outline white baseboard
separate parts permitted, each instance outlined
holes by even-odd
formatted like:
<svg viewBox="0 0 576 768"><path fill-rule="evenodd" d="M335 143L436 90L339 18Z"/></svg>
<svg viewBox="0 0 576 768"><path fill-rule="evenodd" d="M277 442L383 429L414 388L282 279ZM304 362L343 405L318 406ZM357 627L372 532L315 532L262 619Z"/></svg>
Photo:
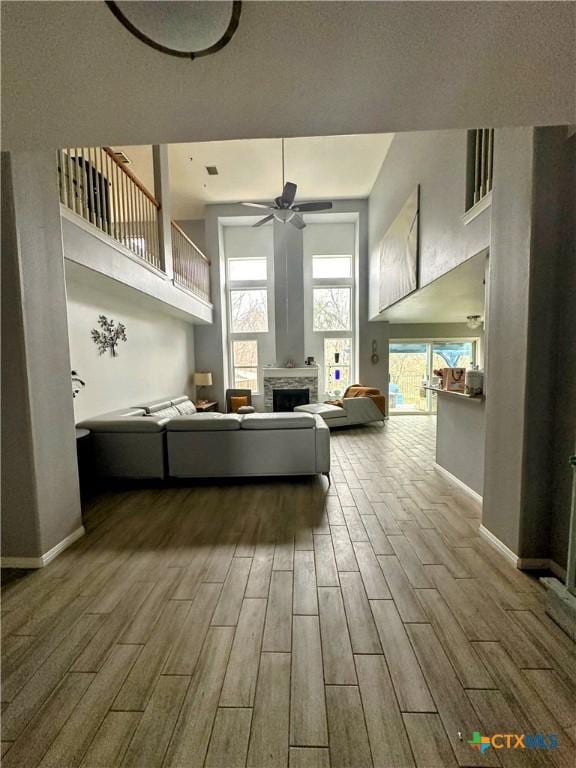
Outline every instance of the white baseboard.
<svg viewBox="0 0 576 768"><path fill-rule="evenodd" d="M472 498L479 503L482 504L483 500L482 496L467 485L465 483L436 462L434 462L433 465L435 470L446 478Z"/></svg>
<svg viewBox="0 0 576 768"><path fill-rule="evenodd" d="M535 570L539 571L544 570L551 570L559 579L565 579L566 571L553 560L549 558L521 558L509 548L490 531L482 525L479 526L479 534L510 561L518 570Z"/></svg>
<svg viewBox="0 0 576 768"><path fill-rule="evenodd" d="M86 533L84 526L81 526L43 555L38 557L0 557L0 567L4 568L25 569L38 569L45 566Z"/></svg>
<svg viewBox="0 0 576 768"><path fill-rule="evenodd" d="M482 525L479 526L479 534L486 540L496 549L508 559L512 562L515 567L518 567L519 557L502 542L490 531Z"/></svg>

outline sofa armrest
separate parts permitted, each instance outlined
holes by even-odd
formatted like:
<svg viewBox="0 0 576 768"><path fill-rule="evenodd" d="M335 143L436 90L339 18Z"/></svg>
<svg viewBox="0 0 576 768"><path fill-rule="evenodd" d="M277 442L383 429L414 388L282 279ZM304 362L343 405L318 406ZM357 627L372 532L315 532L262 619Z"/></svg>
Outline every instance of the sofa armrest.
<svg viewBox="0 0 576 768"><path fill-rule="evenodd" d="M361 397L347 398L343 401L343 406L349 419L351 422L360 423L383 420L385 417L371 397Z"/></svg>
<svg viewBox="0 0 576 768"><path fill-rule="evenodd" d="M165 424L169 421L169 417L139 416L126 416L128 417L106 418L98 418L85 420L77 426L88 429L96 433L157 433L165 431Z"/></svg>
<svg viewBox="0 0 576 768"><path fill-rule="evenodd" d="M315 427L316 449L316 468L318 473L330 473L330 430L327 424L321 416L316 414L314 417L316 423Z"/></svg>

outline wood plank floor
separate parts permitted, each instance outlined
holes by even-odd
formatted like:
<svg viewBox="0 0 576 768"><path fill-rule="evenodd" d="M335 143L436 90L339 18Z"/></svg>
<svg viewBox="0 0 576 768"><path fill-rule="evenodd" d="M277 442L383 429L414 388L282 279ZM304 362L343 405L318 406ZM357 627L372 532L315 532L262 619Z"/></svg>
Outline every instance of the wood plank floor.
<svg viewBox="0 0 576 768"><path fill-rule="evenodd" d="M480 513L477 505L433 470L434 422L433 417L393 418L383 427L365 427L332 434L332 486L323 477L120 490L100 495L86 510L87 535L41 572L4 574L3 605L2 765L8 768L138 767L282 768L319 767L427 768L457 766L574 766L576 758L576 669L573 644L544 614L542 590L535 579L517 571L477 535ZM483 755L466 743L473 733L557 733L560 748L548 751L488 749Z"/></svg>

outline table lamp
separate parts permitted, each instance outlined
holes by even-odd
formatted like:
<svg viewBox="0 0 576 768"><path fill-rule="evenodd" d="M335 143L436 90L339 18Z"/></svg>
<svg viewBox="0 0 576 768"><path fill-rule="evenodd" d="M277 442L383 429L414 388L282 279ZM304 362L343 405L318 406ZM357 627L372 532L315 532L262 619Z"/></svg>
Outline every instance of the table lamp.
<svg viewBox="0 0 576 768"><path fill-rule="evenodd" d="M194 374L194 383L198 390L203 387L212 386L212 376L211 372L198 372ZM198 401L201 402L199 390L197 393L198 397Z"/></svg>

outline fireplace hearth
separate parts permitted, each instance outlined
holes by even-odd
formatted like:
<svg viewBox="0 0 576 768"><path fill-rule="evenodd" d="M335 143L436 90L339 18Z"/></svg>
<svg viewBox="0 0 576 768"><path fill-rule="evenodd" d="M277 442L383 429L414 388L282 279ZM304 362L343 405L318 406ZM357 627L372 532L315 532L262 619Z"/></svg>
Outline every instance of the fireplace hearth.
<svg viewBox="0 0 576 768"><path fill-rule="evenodd" d="M308 404L310 401L308 388L297 388L289 389L283 388L273 389L273 410L276 412L292 412L296 406Z"/></svg>

